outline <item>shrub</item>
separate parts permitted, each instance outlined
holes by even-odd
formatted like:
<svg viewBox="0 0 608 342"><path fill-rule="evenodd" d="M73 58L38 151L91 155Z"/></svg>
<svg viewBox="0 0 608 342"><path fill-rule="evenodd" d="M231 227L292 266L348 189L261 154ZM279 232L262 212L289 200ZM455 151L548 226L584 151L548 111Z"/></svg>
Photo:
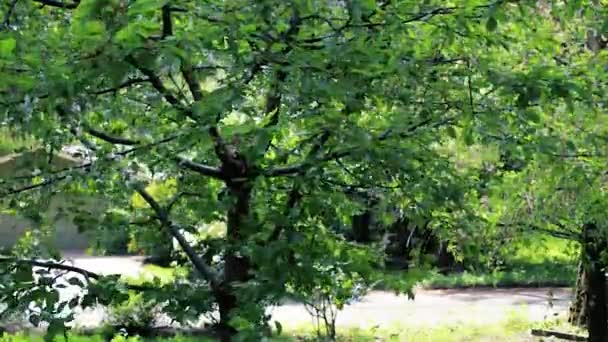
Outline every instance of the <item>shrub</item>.
<svg viewBox="0 0 608 342"><path fill-rule="evenodd" d="M138 335L143 336L150 335L151 331L157 324L157 319L162 311L160 305L154 301L145 299L140 293L136 295L131 295L127 301L118 305L111 306L106 321L107 326L114 331L118 330L126 332L129 335Z"/></svg>

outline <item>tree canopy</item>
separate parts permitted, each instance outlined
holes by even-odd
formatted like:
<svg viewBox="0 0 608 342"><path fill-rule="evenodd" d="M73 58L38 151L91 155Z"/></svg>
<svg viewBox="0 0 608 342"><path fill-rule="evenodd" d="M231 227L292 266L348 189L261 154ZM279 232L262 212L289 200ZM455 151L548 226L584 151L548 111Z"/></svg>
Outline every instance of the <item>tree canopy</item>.
<svg viewBox="0 0 608 342"><path fill-rule="evenodd" d="M578 229L591 213L603 215L603 152L606 139L603 119L606 56L600 34L589 38L589 27L604 31L608 22L602 2L586 1L321 1L55 0L10 1L4 5L0 34L0 123L34 141L51 155L66 146L81 146L86 152L79 165L62 169L38 169L29 176L5 177L0 184L0 197L4 206L36 217L41 226L34 237L43 243L53 227L53 218L40 216L40 210L56 193L103 196L111 203L102 215L88 212L75 202L73 210L80 225L95 235L124 228L141 245L177 242L184 257L176 261L192 268L194 274L169 285L149 284L130 288L114 277L103 277L38 259L60 258L49 244L26 241L1 261L10 271L1 275L0 298L16 311L34 300L43 311L32 313L33 321L50 321L52 334L63 330L65 307L121 301L129 290L153 295L178 321L218 310L218 328L227 341L236 333L258 333L267 320L262 309L288 293L311 295L319 289L333 289L335 300L342 305L359 285L376 282L384 251L381 243L363 244L344 239L343 228L374 199L374 209L387 225L394 221L396 209L415 222L427 221L457 245L475 242L474 237L511 222L509 215L525 211L526 226L549 230L562 225ZM463 165L454 146L470 152L476 145L523 162L524 171L501 171L487 190L478 188L486 164ZM50 272L31 279L32 266L76 271L86 276L87 284L75 279L71 284L88 288L87 294L61 302ZM531 192L535 205L525 210ZM528 182L534 191L524 189L521 182ZM589 181L584 191L572 190ZM408 283L396 287L409 291Z"/></svg>

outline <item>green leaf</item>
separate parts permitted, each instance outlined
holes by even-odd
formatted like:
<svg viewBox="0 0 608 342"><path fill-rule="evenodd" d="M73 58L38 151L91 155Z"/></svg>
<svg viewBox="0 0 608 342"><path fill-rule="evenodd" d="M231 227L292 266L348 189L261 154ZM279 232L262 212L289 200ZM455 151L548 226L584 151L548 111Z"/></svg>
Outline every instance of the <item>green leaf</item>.
<svg viewBox="0 0 608 342"><path fill-rule="evenodd" d="M528 109L524 111L526 118L532 122L537 123L541 121L541 118L537 111L533 109Z"/></svg>
<svg viewBox="0 0 608 342"><path fill-rule="evenodd" d="M82 287L86 286L85 285L80 279L76 277L73 277L68 279L68 283L71 285Z"/></svg>
<svg viewBox="0 0 608 342"><path fill-rule="evenodd" d="M96 297L90 294L87 294L83 296L81 304L82 307L85 308L91 307L96 304Z"/></svg>
<svg viewBox="0 0 608 342"><path fill-rule="evenodd" d="M467 129L465 132L464 137L464 141L467 146L470 146L474 144L474 138L471 129Z"/></svg>
<svg viewBox="0 0 608 342"><path fill-rule="evenodd" d="M37 314L31 314L28 319L31 324L35 327L38 327L40 323L40 316Z"/></svg>
<svg viewBox="0 0 608 342"><path fill-rule="evenodd" d="M13 38L8 38L0 40L0 57L2 57L6 58L11 57L16 47L16 40Z"/></svg>
<svg viewBox="0 0 608 342"><path fill-rule="evenodd" d="M57 336L61 335L65 335L65 333L66 329L63 321L61 320L55 319L50 321L46 334L44 336L44 341L47 342L53 342Z"/></svg>
<svg viewBox="0 0 608 342"><path fill-rule="evenodd" d="M45 298L46 304L48 307L51 307L58 303L60 298L59 291L55 289L53 289L45 294Z"/></svg>
<svg viewBox="0 0 608 342"><path fill-rule="evenodd" d="M455 139L457 137L457 133L454 127L452 126L448 126L446 129L448 136Z"/></svg>
<svg viewBox="0 0 608 342"><path fill-rule="evenodd" d="M273 322L275 323L275 327L277 332L277 335L281 335L281 334L283 330L283 328L280 322L278 321Z"/></svg>
<svg viewBox="0 0 608 342"><path fill-rule="evenodd" d="M77 297L75 297L71 299L68 304L69 308L72 309L76 308L79 304L79 298Z"/></svg>
<svg viewBox="0 0 608 342"><path fill-rule="evenodd" d="M20 265L17 269L15 273L15 280L19 282L24 283L33 281L33 276L32 269L30 266L24 265Z"/></svg>
<svg viewBox="0 0 608 342"><path fill-rule="evenodd" d="M527 107L529 103L530 100L527 93L520 93L517 97L516 104L518 108L523 109Z"/></svg>
<svg viewBox="0 0 608 342"><path fill-rule="evenodd" d="M495 17L489 17L487 21L486 22L486 29L489 31L494 31L497 29L498 23Z"/></svg>

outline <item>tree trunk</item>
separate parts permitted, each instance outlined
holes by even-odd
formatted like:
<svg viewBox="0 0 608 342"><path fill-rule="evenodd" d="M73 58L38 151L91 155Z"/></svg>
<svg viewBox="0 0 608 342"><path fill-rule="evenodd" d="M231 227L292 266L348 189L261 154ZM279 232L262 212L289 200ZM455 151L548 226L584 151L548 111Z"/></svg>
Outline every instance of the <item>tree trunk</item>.
<svg viewBox="0 0 608 342"><path fill-rule="evenodd" d="M444 240L439 240L439 245L438 249L436 253L436 262L438 267L442 273L446 273L450 271L454 268L456 261L453 254L448 250L448 242Z"/></svg>
<svg viewBox="0 0 608 342"><path fill-rule="evenodd" d="M224 260L224 280L221 293L216 294L218 304L220 317L219 328L220 340L223 342L230 342L237 331L230 325L230 321L235 310L238 306L237 296L234 292L234 284L241 282L246 282L250 277L250 262L247 257L241 255L239 248L246 240L247 234L246 230L249 213L250 199L252 189L249 185L241 183L230 184L230 193L235 201L228 213L227 227L227 231L226 235L227 243Z"/></svg>
<svg viewBox="0 0 608 342"><path fill-rule="evenodd" d="M574 294L574 298L569 310L568 322L573 325L582 327L586 325L587 318L586 309L585 311L586 303L586 278L583 265L582 256L578 266L577 276Z"/></svg>
<svg viewBox="0 0 608 342"><path fill-rule="evenodd" d="M163 267L169 267L173 259L173 236L169 232L163 231L162 236L162 241L166 241L166 243L162 243L155 247L150 258L146 261L149 263Z"/></svg>
<svg viewBox="0 0 608 342"><path fill-rule="evenodd" d="M370 231L370 227L372 219L372 214L371 210L366 210L365 212L359 215L355 215L352 219L352 229L353 239L357 242L363 243L367 243L371 241Z"/></svg>
<svg viewBox="0 0 608 342"><path fill-rule="evenodd" d="M601 254L606 246L603 235L599 232L595 224L585 224L583 231L583 244L582 249L584 254L583 261L586 287L587 287L586 307L587 319L587 328L590 342L604 342L608 341L608 317L606 299L606 285L605 268L601 259Z"/></svg>
<svg viewBox="0 0 608 342"><path fill-rule="evenodd" d="M398 269L408 269L408 264L411 258L411 240L416 230L414 226L411 232L408 228L409 220L406 218L400 218L389 228L392 234L389 239L389 242L386 247L386 254L387 256L386 265Z"/></svg>

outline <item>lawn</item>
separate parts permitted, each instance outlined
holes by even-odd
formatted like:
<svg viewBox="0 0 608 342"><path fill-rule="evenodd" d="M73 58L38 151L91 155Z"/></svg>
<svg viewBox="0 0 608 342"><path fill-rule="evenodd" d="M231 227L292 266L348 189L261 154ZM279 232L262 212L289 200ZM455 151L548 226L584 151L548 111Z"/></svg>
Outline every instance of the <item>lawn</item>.
<svg viewBox="0 0 608 342"><path fill-rule="evenodd" d="M451 325L431 327L409 326L404 321L403 325L391 327L386 329L376 329L364 330L358 329L338 330L338 335L337 341L352 342L358 341L365 342L389 341L400 342L450 342L473 341L491 341L495 342L508 341L540 341L529 334L531 328L557 329L573 331L575 330L559 320L537 323L530 322L527 318L513 312L505 321L494 325ZM274 342L319 341L310 327L301 328L285 332L282 336L270 338L266 341ZM209 338L193 337L183 337L145 339L140 337L129 337L117 336L111 341L121 342L212 342ZM39 336L25 335L6 335L0 338L0 342L40 342L44 340ZM86 336L70 335L69 342L105 342L101 335L92 336ZM64 341L61 337L55 341Z"/></svg>

